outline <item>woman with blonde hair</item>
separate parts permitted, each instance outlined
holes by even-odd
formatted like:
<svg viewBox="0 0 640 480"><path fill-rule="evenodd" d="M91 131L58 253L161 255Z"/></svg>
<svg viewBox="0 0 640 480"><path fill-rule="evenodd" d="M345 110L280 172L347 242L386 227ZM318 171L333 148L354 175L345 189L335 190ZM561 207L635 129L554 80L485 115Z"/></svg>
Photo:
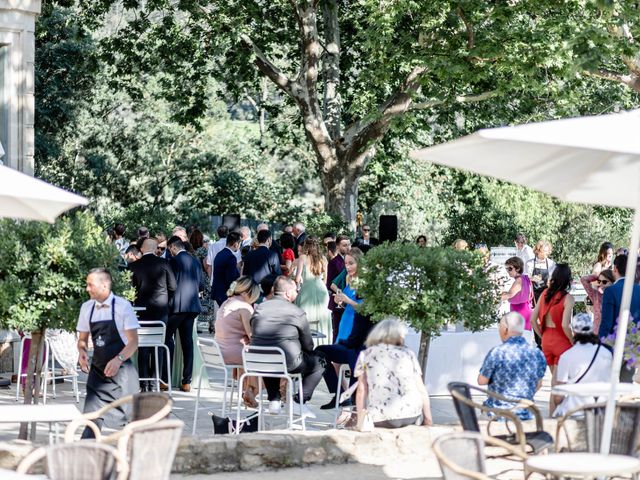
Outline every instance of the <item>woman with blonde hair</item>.
<svg viewBox="0 0 640 480"><path fill-rule="evenodd" d="M242 350L244 346L250 344L251 334L250 320L254 310L253 305L258 299L260 295L260 287L250 276L242 276L232 283L227 293L227 298L218 309L215 326L215 339L219 346L225 363L238 365L242 365ZM258 406L255 397L258 390L255 378L247 380L242 397L246 404L253 407ZM242 372L234 372L239 376Z"/></svg>
<svg viewBox="0 0 640 480"><path fill-rule="evenodd" d="M429 397L424 382L421 368L414 353L403 344L408 329L396 320L388 319L380 322L370 332L365 343L367 347L358 357L354 373L358 380L356 395L356 404L359 426L363 418L366 414L376 427L395 428L417 424L432 425Z"/></svg>
<svg viewBox="0 0 640 480"><path fill-rule="evenodd" d="M554 261L548 258L552 251L552 246L550 242L546 240L539 240L536 244L533 250L534 254L534 258L530 259L525 266L525 272L532 281L534 297L536 304L543 291L547 288L549 280L554 272L556 265Z"/></svg>
<svg viewBox="0 0 640 480"><path fill-rule="evenodd" d="M331 313L328 308L329 296L326 286L327 268L328 261L321 251L319 239L313 237L309 237L304 240L299 258L294 262L293 267L295 274L295 281L299 288L296 304L305 311L309 324L323 334L328 339L332 338L331 325Z"/></svg>
<svg viewBox="0 0 640 480"><path fill-rule="evenodd" d="M468 250L469 247L468 242L462 239L458 239L453 243L452 247L456 250L462 251L464 250Z"/></svg>

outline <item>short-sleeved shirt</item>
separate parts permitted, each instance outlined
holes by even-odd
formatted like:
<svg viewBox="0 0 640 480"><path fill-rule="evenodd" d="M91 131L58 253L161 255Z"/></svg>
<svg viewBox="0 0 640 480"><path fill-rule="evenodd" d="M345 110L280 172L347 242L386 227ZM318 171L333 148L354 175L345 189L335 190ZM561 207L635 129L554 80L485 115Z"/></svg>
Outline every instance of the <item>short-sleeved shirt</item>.
<svg viewBox="0 0 640 480"><path fill-rule="evenodd" d="M413 352L406 347L384 344L377 344L361 352L357 360L354 373L355 377L359 377L366 372L368 393L367 398L367 409L369 414L374 422L389 420L414 418L422 414L423 399L421 393L418 389L417 380L422 378L421 369Z"/></svg>
<svg viewBox="0 0 640 480"><path fill-rule="evenodd" d="M112 301L115 297L115 320L117 329L124 344L128 344L125 330L139 329L139 324L138 319L130 302L123 298L110 293L106 300L102 303L95 300L90 300L83 303L81 307L76 330L79 332L90 332L90 322L112 321ZM91 318L91 311L94 306L93 316ZM100 306L105 304L105 308Z"/></svg>
<svg viewBox="0 0 640 480"><path fill-rule="evenodd" d="M556 375L557 382L568 383L574 383L580 378L580 383L595 382L609 382L611 373L612 355L610 351L603 346L601 346L595 359L592 364L598 345L589 343L583 344L577 343L561 355L559 360ZM593 397L580 397L572 395L566 397L554 412L554 416L560 416L575 408L585 404L595 403L596 399ZM592 366L587 370L590 364Z"/></svg>
<svg viewBox="0 0 640 480"><path fill-rule="evenodd" d="M538 382L543 378L547 364L543 353L535 346L530 345L523 336L512 336L504 342L490 350L485 358L480 371L481 375L489 379L488 389L503 396L511 398L533 400L537 387ZM490 407L510 409L514 404L489 398L484 403ZM525 409L514 412L522 419L526 420L531 418L531 413Z"/></svg>

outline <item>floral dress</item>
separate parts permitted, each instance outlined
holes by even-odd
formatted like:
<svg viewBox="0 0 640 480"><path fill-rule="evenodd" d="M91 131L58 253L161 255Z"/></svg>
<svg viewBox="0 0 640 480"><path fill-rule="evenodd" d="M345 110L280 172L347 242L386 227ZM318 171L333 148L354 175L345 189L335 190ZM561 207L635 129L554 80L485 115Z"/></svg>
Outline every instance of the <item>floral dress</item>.
<svg viewBox="0 0 640 480"><path fill-rule="evenodd" d="M382 422L388 420L408 419L417 417L422 414L423 400L417 384L417 378L422 378L422 372L414 353L406 347L386 344L379 344L370 347L361 352L356 363L354 375L359 377L366 373L368 391L366 408L373 422Z"/></svg>

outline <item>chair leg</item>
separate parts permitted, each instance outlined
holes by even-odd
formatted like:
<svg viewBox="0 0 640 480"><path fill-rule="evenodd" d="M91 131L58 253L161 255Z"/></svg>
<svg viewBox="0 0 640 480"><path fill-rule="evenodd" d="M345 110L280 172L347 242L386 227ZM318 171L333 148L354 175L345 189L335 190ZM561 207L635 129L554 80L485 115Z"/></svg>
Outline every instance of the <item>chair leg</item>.
<svg viewBox="0 0 640 480"><path fill-rule="evenodd" d="M172 396L172 381L171 368L170 351L168 347L169 346L163 345L163 346L166 351L167 364L166 362L167 370L167 383L169 396Z"/></svg>
<svg viewBox="0 0 640 480"><path fill-rule="evenodd" d="M192 431L192 435L195 436L197 421L198 415L199 401L201 390L201 385L202 381L203 371L206 368L203 364L200 369L199 379L197 389L197 393L195 401L194 415L193 422Z"/></svg>
<svg viewBox="0 0 640 480"><path fill-rule="evenodd" d="M237 410L236 417L236 429L235 434L239 434L239 427L241 419L240 417L241 407L241 398L239 395L238 400ZM240 382L244 379L245 375L244 373L241 377ZM260 416L258 419L258 424L260 427Z"/></svg>
<svg viewBox="0 0 640 480"><path fill-rule="evenodd" d="M224 372L224 384L223 389L222 410L222 417L224 417L226 413L226 401L227 397L228 381L228 371L225 367Z"/></svg>
<svg viewBox="0 0 640 480"><path fill-rule="evenodd" d="M158 352L158 347L156 346L154 347L155 369L155 375L156 391L160 393L160 368L158 360L159 359Z"/></svg>
<svg viewBox="0 0 640 480"><path fill-rule="evenodd" d="M52 392L52 396L55 400L56 396L56 385L55 364L55 357L52 350L51 350L50 355L51 370Z"/></svg>
<svg viewBox="0 0 640 480"><path fill-rule="evenodd" d="M234 393L235 385L237 380L234 378L233 373L236 369L232 369L228 372L231 374L231 390L230 394L229 405L231 406L233 405ZM240 391L238 394L240 395ZM224 369L227 370L229 369Z"/></svg>
<svg viewBox="0 0 640 480"><path fill-rule="evenodd" d="M340 415L340 398L342 391L342 383L344 371L341 366L339 370L337 389L335 403L335 412L333 426L335 429L337 426L337 421Z"/></svg>
<svg viewBox="0 0 640 480"><path fill-rule="evenodd" d="M78 379L78 375L75 375L73 378L72 382L74 395L76 399L76 403L79 403L79 396Z"/></svg>
<svg viewBox="0 0 640 480"><path fill-rule="evenodd" d="M263 403L262 399L263 395L263 386L261 381L259 381L259 391L258 396L259 400L258 404L258 430L262 432L265 428L264 420L264 416L262 411L263 407ZM244 384L244 374L240 380ZM239 396L238 405L240 405L241 400L241 396ZM260 377L257 378L260 380Z"/></svg>
<svg viewBox="0 0 640 480"><path fill-rule="evenodd" d="M293 429L293 391L294 385L293 381L291 377L287 377L287 384L288 388L287 395L287 401L289 408L288 416L289 418L288 429Z"/></svg>
<svg viewBox="0 0 640 480"><path fill-rule="evenodd" d="M299 384L299 398L301 409L301 420L302 430L306 432L306 416L302 415L302 408L304 400L302 378L300 375L298 382Z"/></svg>

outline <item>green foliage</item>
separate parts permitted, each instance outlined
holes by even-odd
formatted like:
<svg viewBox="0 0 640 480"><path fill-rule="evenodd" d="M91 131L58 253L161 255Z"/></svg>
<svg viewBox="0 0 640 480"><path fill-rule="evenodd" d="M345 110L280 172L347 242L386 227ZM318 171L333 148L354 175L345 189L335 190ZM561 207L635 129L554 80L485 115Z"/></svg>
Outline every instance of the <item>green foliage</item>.
<svg viewBox="0 0 640 480"><path fill-rule="evenodd" d="M499 302L497 287L491 280L481 257L475 252L457 251L450 248L434 247L420 248L412 244L384 244L369 251L359 264L358 292L365 300L362 308L376 320L393 317L408 321L414 328L431 336L438 335L445 323L462 321L467 329L475 331L488 327L496 321L496 307Z"/></svg>
<svg viewBox="0 0 640 480"><path fill-rule="evenodd" d="M11 220L0 220L0 249L4 252L0 259L0 324L4 328L17 329L28 332L49 327L75 330L80 305L87 299L85 284L87 272L93 267L105 267L110 269L114 278L114 292L131 297L131 292L128 276L117 270L118 252L107 239L93 216L87 212L78 212L60 219L53 225L37 222L19 222Z"/></svg>
<svg viewBox="0 0 640 480"><path fill-rule="evenodd" d="M307 234L321 239L325 233L332 232L337 235L341 233L352 237L352 232L349 232L348 226L343 218L323 212L314 212L294 218L290 221L302 221L305 225Z"/></svg>

